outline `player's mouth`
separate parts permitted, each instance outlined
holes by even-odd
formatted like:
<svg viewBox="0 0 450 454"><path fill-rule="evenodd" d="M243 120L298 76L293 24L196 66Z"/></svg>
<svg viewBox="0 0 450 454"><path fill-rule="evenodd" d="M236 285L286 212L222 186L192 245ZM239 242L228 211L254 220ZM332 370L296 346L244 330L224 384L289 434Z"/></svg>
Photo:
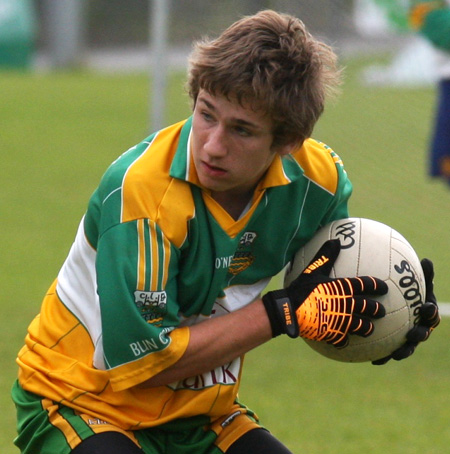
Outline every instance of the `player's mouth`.
<svg viewBox="0 0 450 454"><path fill-rule="evenodd" d="M204 161L201 162L202 168L203 170L206 175L213 177L219 177L224 175L228 172L226 170L220 167L215 166Z"/></svg>

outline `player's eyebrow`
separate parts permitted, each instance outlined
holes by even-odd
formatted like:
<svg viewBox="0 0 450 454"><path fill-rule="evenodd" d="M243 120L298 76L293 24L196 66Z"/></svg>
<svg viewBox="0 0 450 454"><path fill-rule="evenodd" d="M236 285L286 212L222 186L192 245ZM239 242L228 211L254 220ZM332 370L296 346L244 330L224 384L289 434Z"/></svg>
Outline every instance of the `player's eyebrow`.
<svg viewBox="0 0 450 454"><path fill-rule="evenodd" d="M248 128L250 128L256 131L262 131L264 128L255 123L249 121L238 117L236 117L231 119L233 123L234 123L240 126L244 126ZM216 107L212 103L205 99L200 95L196 101L204 103L211 111L215 112L217 111Z"/></svg>

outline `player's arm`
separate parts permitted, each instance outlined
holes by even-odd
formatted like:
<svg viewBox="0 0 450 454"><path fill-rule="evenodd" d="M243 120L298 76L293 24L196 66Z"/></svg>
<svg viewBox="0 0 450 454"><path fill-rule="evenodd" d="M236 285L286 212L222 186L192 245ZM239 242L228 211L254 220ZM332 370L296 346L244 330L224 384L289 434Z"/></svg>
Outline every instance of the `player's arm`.
<svg viewBox="0 0 450 454"><path fill-rule="evenodd" d="M142 387L149 387L165 385L212 370L220 366L228 363L271 339L272 335L271 326L261 298L242 308L231 313L204 321L189 328L190 334L188 346L184 354L176 363L140 385Z"/></svg>
<svg viewBox="0 0 450 454"><path fill-rule="evenodd" d="M385 282L369 276L346 279L332 279L328 277L331 268L339 253L340 245L339 240L332 240L325 243L311 263L288 288L267 293L264 297L235 312L203 322L190 328L190 340L185 353L177 362L140 386L160 386L213 369L236 358L276 336L286 334L294 338L299 336L310 339L325 341L341 347L346 345L349 333L364 336L370 335L374 329L370 318L381 318L384 314L384 307L367 296L372 295L386 294L387 286Z"/></svg>

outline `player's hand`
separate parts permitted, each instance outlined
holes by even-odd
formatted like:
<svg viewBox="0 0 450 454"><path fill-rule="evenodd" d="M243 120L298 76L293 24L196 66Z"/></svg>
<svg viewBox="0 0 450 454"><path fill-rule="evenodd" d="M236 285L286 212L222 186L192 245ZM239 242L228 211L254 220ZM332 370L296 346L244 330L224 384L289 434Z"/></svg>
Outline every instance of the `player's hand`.
<svg viewBox="0 0 450 454"><path fill-rule="evenodd" d="M369 276L346 278L330 278L329 273L340 252L340 240L330 240L325 242L311 262L293 282L285 289L269 292L262 298L271 323L273 337L283 333L287 334L291 337L300 337L321 341L325 341L337 347L345 347L348 342L348 334L355 334L365 337L370 335L375 329L370 319L383 317L385 313L384 307L378 302L367 297L371 295L382 295L388 292L387 283L377 278Z"/></svg>
<svg viewBox="0 0 450 454"><path fill-rule="evenodd" d="M406 335L407 340L405 344L388 356L379 360L371 362L375 365L385 365L390 359L399 360L407 358L413 354L418 344L428 339L431 333L440 323L440 317L436 298L434 294L434 286L433 282L434 274L434 270L433 263L428 259L423 259L421 263L425 279L425 303L419 308L419 321Z"/></svg>

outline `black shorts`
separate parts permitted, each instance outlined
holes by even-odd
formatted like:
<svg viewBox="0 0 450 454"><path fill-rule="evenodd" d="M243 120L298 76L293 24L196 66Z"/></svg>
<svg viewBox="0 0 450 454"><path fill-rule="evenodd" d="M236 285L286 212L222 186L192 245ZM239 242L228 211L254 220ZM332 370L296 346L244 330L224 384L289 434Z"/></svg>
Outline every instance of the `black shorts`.
<svg viewBox="0 0 450 454"><path fill-rule="evenodd" d="M117 432L106 432L88 438L72 451L72 454L151 454L142 450L126 436ZM260 428L254 429L246 433L232 444L224 453L228 454L293 454L265 429ZM210 452L215 453L220 452L217 447L212 447ZM193 454L197 451L193 446ZM155 452L153 454L159 454Z"/></svg>

